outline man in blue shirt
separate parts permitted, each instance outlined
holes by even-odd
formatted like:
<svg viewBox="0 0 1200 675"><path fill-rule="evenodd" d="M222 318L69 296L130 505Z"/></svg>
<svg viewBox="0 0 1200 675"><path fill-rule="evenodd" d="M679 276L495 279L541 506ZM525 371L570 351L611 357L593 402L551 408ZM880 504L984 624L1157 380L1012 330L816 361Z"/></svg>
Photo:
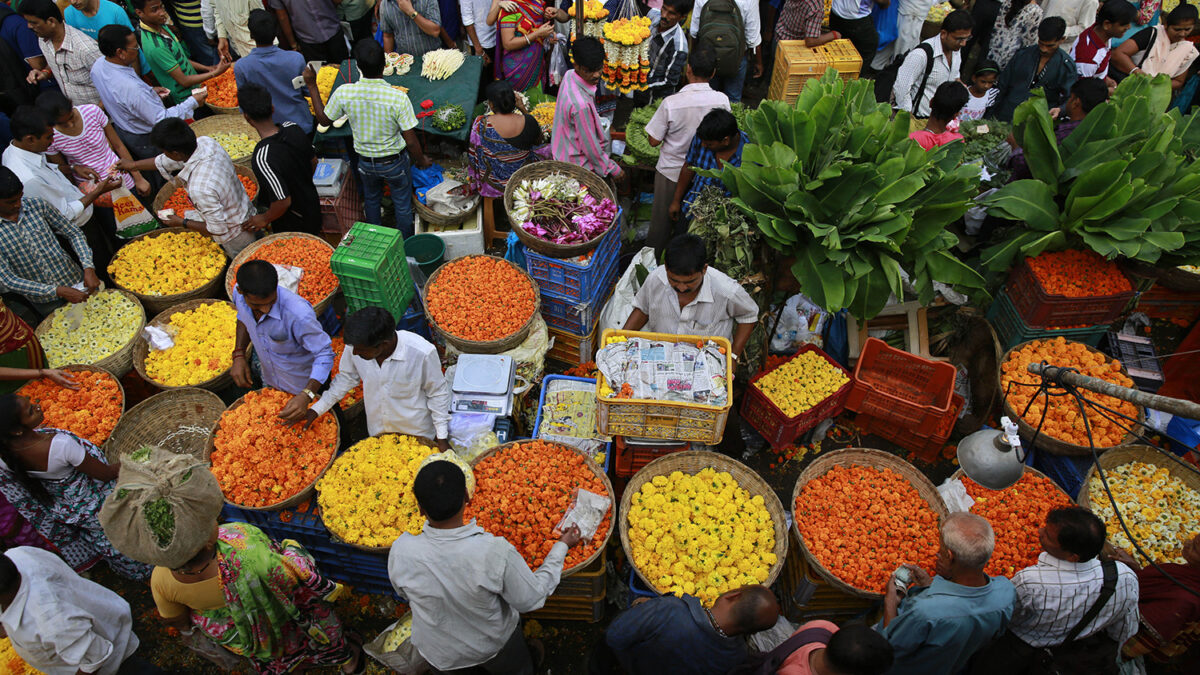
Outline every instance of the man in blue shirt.
<svg viewBox="0 0 1200 675"><path fill-rule="evenodd" d="M279 285L277 272L272 264L262 260L252 260L240 265L236 275L237 285L232 295L238 318L236 341L231 374L239 387L251 388L253 384L245 350L252 342L261 364L263 386L293 394L293 399L282 409L281 414L306 410L320 388L329 377L334 361L331 339L323 330L310 303L299 295Z"/></svg>
<svg viewBox="0 0 1200 675"><path fill-rule="evenodd" d="M257 9L250 12L248 20L248 29L257 46L238 61L234 70L236 82L239 89L249 83L260 85L268 91L274 108L273 120L278 124L293 122L300 126L307 135L313 132L313 117L301 90L293 86L293 79L301 76L306 66L305 57L299 52L282 49L274 44L278 33L278 21L274 15L264 10Z"/></svg>
<svg viewBox="0 0 1200 675"><path fill-rule="evenodd" d="M780 608L772 592L763 585L750 585L726 592L717 598L710 610L705 608L699 599L690 595L679 597L668 595L653 598L622 613L610 625L593 659L593 664L601 673L615 659L629 675L723 675L748 658L743 636L771 628L778 619Z"/></svg>
<svg viewBox="0 0 1200 675"><path fill-rule="evenodd" d="M987 520L975 514L956 512L946 518L941 527L941 543L936 562L937 576L932 578L918 566L906 565L916 579L913 589L902 590L890 580L884 599L884 617L878 628L895 649L895 662L888 675L920 675L961 672L973 654L1004 633L1013 612L1016 594L1012 583L1005 577L990 577L983 571L994 549L994 532Z"/></svg>

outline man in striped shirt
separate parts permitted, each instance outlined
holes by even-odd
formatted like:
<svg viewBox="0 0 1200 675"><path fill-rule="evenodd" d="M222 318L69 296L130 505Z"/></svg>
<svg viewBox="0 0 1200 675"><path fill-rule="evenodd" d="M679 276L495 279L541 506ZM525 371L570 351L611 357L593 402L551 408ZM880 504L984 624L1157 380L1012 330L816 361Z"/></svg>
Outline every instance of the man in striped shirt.
<svg viewBox="0 0 1200 675"><path fill-rule="evenodd" d="M583 167L602 177L610 176L619 181L624 175L623 169L607 154L608 134L602 125L595 103L595 95L604 61L604 49L595 38L583 37L576 40L572 49L574 69L566 73L560 86L554 120L554 134L551 144L552 158Z"/></svg>
<svg viewBox="0 0 1200 675"><path fill-rule="evenodd" d="M1117 84L1108 74L1111 52L1109 47L1113 39L1123 36L1128 30L1136 15L1136 8L1127 2L1105 2L1096 14L1095 23L1083 31L1074 42L1068 52L1075 63L1080 78L1101 78L1109 87L1111 92Z"/></svg>
<svg viewBox="0 0 1200 675"><path fill-rule="evenodd" d="M167 0L168 7L172 16L175 30L185 44L191 59L204 65L214 65L220 60L216 49L209 41L207 35L204 30L201 9L201 0Z"/></svg>

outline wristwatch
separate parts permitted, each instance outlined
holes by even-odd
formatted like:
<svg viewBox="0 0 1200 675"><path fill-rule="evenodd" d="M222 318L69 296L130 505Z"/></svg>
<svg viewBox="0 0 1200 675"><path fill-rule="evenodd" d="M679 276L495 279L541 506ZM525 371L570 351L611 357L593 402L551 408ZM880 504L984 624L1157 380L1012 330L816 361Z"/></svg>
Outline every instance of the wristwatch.
<svg viewBox="0 0 1200 675"><path fill-rule="evenodd" d="M414 22L419 15L418 11L414 9L409 15L410 19L414 20Z"/></svg>
<svg viewBox="0 0 1200 675"><path fill-rule="evenodd" d="M309 397L310 401L315 401L317 395L307 388L306 388L301 391Z"/></svg>

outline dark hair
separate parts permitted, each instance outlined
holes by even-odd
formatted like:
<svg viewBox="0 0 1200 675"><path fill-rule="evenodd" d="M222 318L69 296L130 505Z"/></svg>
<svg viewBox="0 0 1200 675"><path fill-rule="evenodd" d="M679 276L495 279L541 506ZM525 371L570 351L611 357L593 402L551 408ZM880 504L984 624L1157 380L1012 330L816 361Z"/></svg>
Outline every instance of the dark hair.
<svg viewBox="0 0 1200 675"><path fill-rule="evenodd" d="M372 38L363 38L354 44L352 55L356 61L363 77L377 79L382 77L385 61L384 51L381 45Z"/></svg>
<svg viewBox="0 0 1200 675"><path fill-rule="evenodd" d="M260 85L252 83L248 83L243 86L239 87L237 92L239 108L250 119L256 121L271 120L273 111L271 95L265 88Z"/></svg>
<svg viewBox="0 0 1200 675"><path fill-rule="evenodd" d="M974 19L968 11L964 10L954 10L944 17L940 30L945 32L952 33L964 30L972 30L975 24Z"/></svg>
<svg viewBox="0 0 1200 675"><path fill-rule="evenodd" d="M62 116L72 111L73 105L71 101L58 89L47 89L38 96L36 100L36 105L48 118L52 124Z"/></svg>
<svg viewBox="0 0 1200 675"><path fill-rule="evenodd" d="M687 16L692 10L694 6L693 0L663 0L662 5L670 7L683 16Z"/></svg>
<svg viewBox="0 0 1200 675"><path fill-rule="evenodd" d="M238 289L244 296L248 295L260 298L265 298L276 292L278 285L278 274L274 266L266 260L254 259L243 264L237 269L236 280Z"/></svg>
<svg viewBox="0 0 1200 675"><path fill-rule="evenodd" d="M700 43L690 53L688 57L688 64L693 74L697 77L703 80L710 80L715 76L717 65L717 57L714 49L709 43Z"/></svg>
<svg viewBox="0 0 1200 675"><path fill-rule="evenodd" d="M452 462L439 460L431 463L420 469L413 482L413 492L418 504L431 522L440 522L451 518L463 508L467 496L465 476L462 469Z"/></svg>
<svg viewBox="0 0 1200 675"><path fill-rule="evenodd" d="M838 675L881 675L890 669L894 660L894 649L887 639L870 627L861 623L849 623L840 627L831 637L825 648L825 659Z"/></svg>
<svg viewBox="0 0 1200 675"><path fill-rule="evenodd" d="M1100 104L1108 100L1109 94L1108 88L1104 81L1094 77L1078 79L1069 93L1077 97L1084 112L1089 113Z"/></svg>
<svg viewBox="0 0 1200 675"><path fill-rule="evenodd" d="M0 166L0 199L8 199L16 196L21 193L23 189L23 185L18 176L8 167Z"/></svg>
<svg viewBox="0 0 1200 675"><path fill-rule="evenodd" d="M131 0L133 8L135 11L143 11L145 7L151 0Z"/></svg>
<svg viewBox="0 0 1200 675"><path fill-rule="evenodd" d="M21 16L33 16L44 21L51 19L55 19L61 23L63 22L63 14L53 0L23 0L19 3L19 7L14 7Z"/></svg>
<svg viewBox="0 0 1200 675"><path fill-rule="evenodd" d="M696 136L703 141L716 141L731 137L737 136L739 131L736 117L728 110L713 108L702 119L696 130Z"/></svg>
<svg viewBox="0 0 1200 675"><path fill-rule="evenodd" d="M1131 24L1134 20L1138 11L1131 3L1118 0L1110 0L1100 4L1096 17L1096 23L1101 24L1107 22L1119 25L1124 25Z"/></svg>
<svg viewBox="0 0 1200 675"><path fill-rule="evenodd" d="M511 84L505 80L498 80L491 83L487 86L485 91L486 97L491 106L493 112L500 114L508 114L513 112L516 108L516 99L514 90Z"/></svg>
<svg viewBox="0 0 1200 675"><path fill-rule="evenodd" d="M0 593L4 593L15 592L19 586L20 577L20 573L15 564L7 555L0 553Z"/></svg>
<svg viewBox="0 0 1200 675"><path fill-rule="evenodd" d="M1088 561L1100 555L1106 538L1106 530L1104 522L1089 510L1078 506L1057 507L1048 513L1046 520L1047 525L1055 525L1058 529L1058 545L1067 552L1077 555L1082 563Z"/></svg>
<svg viewBox="0 0 1200 675"><path fill-rule="evenodd" d="M577 38L570 52L574 63L590 71L598 71L602 68L605 56L604 48L597 39L590 37Z"/></svg>
<svg viewBox="0 0 1200 675"><path fill-rule="evenodd" d="M277 19L274 13L261 9L253 9L248 16L248 30L253 41L259 45L270 45L276 40L279 28Z"/></svg>
<svg viewBox="0 0 1200 675"><path fill-rule="evenodd" d="M118 50L125 49L128 44L128 36L132 35L133 31L128 27L121 24L110 24L100 29L97 38L97 44L102 55L106 57L111 57L115 56Z"/></svg>
<svg viewBox="0 0 1200 675"><path fill-rule="evenodd" d="M15 394L0 395L0 457L18 483L26 489L36 500L45 505L51 504L52 500L44 485L37 479L29 474L22 464L21 460L15 456L10 443L14 433L24 429L20 419L19 397Z"/></svg>
<svg viewBox="0 0 1200 675"><path fill-rule="evenodd" d="M176 117L165 117L154 125L150 134L151 143L162 152L178 152L189 155L195 151L197 146L196 135L186 122Z"/></svg>
<svg viewBox="0 0 1200 675"><path fill-rule="evenodd" d="M988 59L982 59L977 63L972 75L972 79L977 76L990 72L998 74L999 70L999 66L995 61Z"/></svg>
<svg viewBox="0 0 1200 675"><path fill-rule="evenodd" d="M395 335L396 320L388 310L374 306L369 306L354 312L346 318L343 334L345 344L356 346L375 347L381 345L390 337Z"/></svg>
<svg viewBox="0 0 1200 675"><path fill-rule="evenodd" d="M51 123L44 111L33 105L22 105L15 110L10 122L10 132L12 139L21 140L29 136L40 137L51 129Z"/></svg>
<svg viewBox="0 0 1200 675"><path fill-rule="evenodd" d="M1006 13L1004 19L1005 25L1011 27L1013 23L1024 7L1036 1L1037 0L1012 0L1009 9Z"/></svg>
<svg viewBox="0 0 1200 675"><path fill-rule="evenodd" d="M930 117L946 121L952 120L967 103L969 99L969 94L966 88L960 83L954 80L945 82L938 86L930 102Z"/></svg>
<svg viewBox="0 0 1200 675"><path fill-rule="evenodd" d="M766 621L762 620L764 611L777 601L773 593L763 585L748 585L737 589L741 594L731 607L731 618L734 625L734 629L740 636L759 632L774 626L778 617L777 609L774 617Z"/></svg>
<svg viewBox="0 0 1200 675"><path fill-rule="evenodd" d="M1066 23L1062 17L1052 16L1043 19L1038 28L1038 39L1041 41L1052 41L1061 40L1065 37Z"/></svg>
<svg viewBox="0 0 1200 675"><path fill-rule="evenodd" d="M1200 16L1200 11L1193 5L1182 2L1170 12L1163 21L1164 25L1171 26L1178 25L1187 22L1196 22Z"/></svg>
<svg viewBox="0 0 1200 675"><path fill-rule="evenodd" d="M665 249L664 260L667 270L678 275L689 275L697 273L704 269L707 262L707 247L703 239L694 234L686 233L675 236L669 241Z"/></svg>

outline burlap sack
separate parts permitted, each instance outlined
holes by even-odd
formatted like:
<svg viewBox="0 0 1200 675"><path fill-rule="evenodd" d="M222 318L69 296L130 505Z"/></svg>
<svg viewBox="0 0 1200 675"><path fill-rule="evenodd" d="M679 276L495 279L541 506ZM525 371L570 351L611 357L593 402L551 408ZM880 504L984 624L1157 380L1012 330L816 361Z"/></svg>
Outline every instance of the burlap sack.
<svg viewBox="0 0 1200 675"><path fill-rule="evenodd" d="M123 456L116 485L101 509L99 517L105 533L115 548L128 557L149 564L175 569L185 564L205 545L211 536L224 502L220 486L205 461L157 448L144 447L137 451Z"/></svg>

